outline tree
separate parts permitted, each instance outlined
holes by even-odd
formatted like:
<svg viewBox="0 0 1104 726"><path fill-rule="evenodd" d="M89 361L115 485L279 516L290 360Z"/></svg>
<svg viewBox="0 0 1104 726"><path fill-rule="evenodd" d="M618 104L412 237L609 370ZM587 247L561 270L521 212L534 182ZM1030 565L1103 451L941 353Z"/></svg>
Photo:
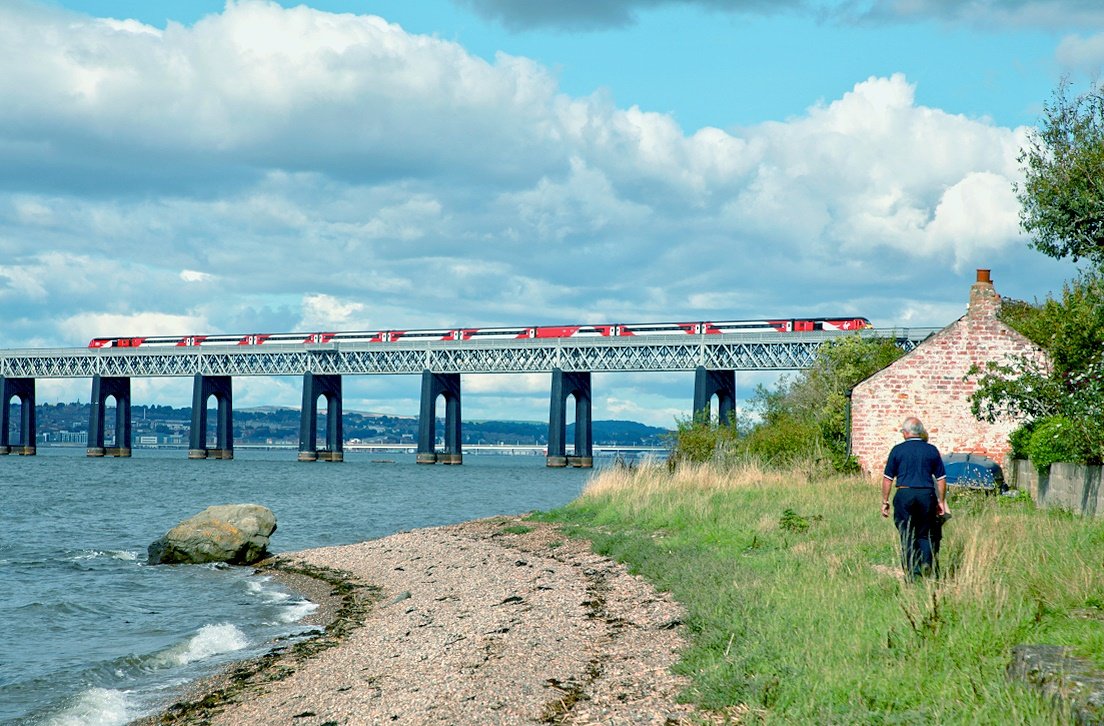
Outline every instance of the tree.
<svg viewBox="0 0 1104 726"><path fill-rule="evenodd" d="M752 402L761 415L761 423L747 435L748 452L778 464L787 458L826 454L836 469L844 470L853 466L846 454L848 433L847 398L850 391L856 384L897 360L904 352L891 340L847 336L826 343L820 347L813 365L792 379L783 379L774 390L759 388Z"/></svg>
<svg viewBox="0 0 1104 726"><path fill-rule="evenodd" d="M1035 305L1019 302L1008 303L1002 308L1001 319L1044 349L1048 355L1048 364L1044 365L1027 358L999 363L991 362L984 369L976 368L970 374L980 374L977 388L971 399L972 412L980 420L994 421L1000 418L1023 421L1025 430L1033 430L1045 421L1051 423L1037 431L1038 437L1062 436L1064 451L1077 451L1079 460L1098 461L1104 456L1104 274L1084 273L1075 280L1066 284L1060 298L1049 297L1044 303ZM1023 446L1016 446L1017 453L1023 453Z"/></svg>
<svg viewBox="0 0 1104 726"><path fill-rule="evenodd" d="M1021 205L1020 226L1033 237L1032 245L1046 255L1057 258L1087 259L1098 267L1104 266L1104 83L1071 99L1069 81L1062 81L1050 102L1045 105L1041 126L1029 133L1027 147L1021 150L1019 161L1024 168L1025 181L1015 189Z"/></svg>

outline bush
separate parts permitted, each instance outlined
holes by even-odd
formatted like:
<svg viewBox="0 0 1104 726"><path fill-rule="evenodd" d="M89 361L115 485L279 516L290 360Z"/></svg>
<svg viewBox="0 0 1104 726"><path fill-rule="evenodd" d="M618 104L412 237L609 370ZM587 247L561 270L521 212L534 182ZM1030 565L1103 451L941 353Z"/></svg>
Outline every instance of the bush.
<svg viewBox="0 0 1104 726"><path fill-rule="evenodd" d="M767 425L762 425L754 429L745 439L746 452L769 466L787 466L799 460L814 458L820 451L820 433L816 424L799 420L795 417L783 415L776 418Z"/></svg>
<svg viewBox="0 0 1104 726"><path fill-rule="evenodd" d="M1020 459L1025 459L1030 458L1029 454L1031 437L1036 427L1034 421L1030 421L1014 429L1009 435L1009 439L1012 449L1012 457Z"/></svg>
<svg viewBox="0 0 1104 726"><path fill-rule="evenodd" d="M1060 416L1052 416L1038 421L1031 436L1028 448L1029 458L1039 471L1046 471L1053 462L1085 462L1086 452L1077 427L1067 418Z"/></svg>
<svg viewBox="0 0 1104 726"><path fill-rule="evenodd" d="M692 419L677 419L677 430L671 436L671 452L667 462L672 466L682 463L705 463L713 460L723 454L738 448L739 430L735 419L725 423L712 422L703 416L698 416Z"/></svg>

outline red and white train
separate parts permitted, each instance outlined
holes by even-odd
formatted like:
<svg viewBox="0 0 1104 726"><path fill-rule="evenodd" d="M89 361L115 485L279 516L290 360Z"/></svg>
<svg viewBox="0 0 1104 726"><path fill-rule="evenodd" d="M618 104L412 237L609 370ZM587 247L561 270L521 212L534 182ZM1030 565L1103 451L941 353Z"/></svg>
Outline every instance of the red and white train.
<svg viewBox="0 0 1104 726"><path fill-rule="evenodd" d="M196 346L250 346L301 345L327 343L376 343L430 341L457 341L503 339L533 339L670 335L701 335L748 332L769 332L852 331L872 327L866 318L811 318L706 322L541 326L489 328L468 328L421 330L397 330L260 334L117 337L92 338L88 348L187 347Z"/></svg>

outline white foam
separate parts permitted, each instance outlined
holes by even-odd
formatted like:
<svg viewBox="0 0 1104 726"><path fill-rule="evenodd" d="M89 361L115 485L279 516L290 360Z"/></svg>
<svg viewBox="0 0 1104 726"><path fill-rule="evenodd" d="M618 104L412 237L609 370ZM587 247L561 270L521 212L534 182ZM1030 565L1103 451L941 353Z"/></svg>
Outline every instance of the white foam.
<svg viewBox="0 0 1104 726"><path fill-rule="evenodd" d="M260 577L262 578L253 579L246 581L247 590L253 595L260 598L265 604L279 604L291 599L292 595L282 590L270 586L272 577Z"/></svg>
<svg viewBox="0 0 1104 726"><path fill-rule="evenodd" d="M205 625L179 650L173 654L176 663L182 665L216 655L241 650L249 645L248 640L244 633L234 625L229 623L222 623L213 625Z"/></svg>
<svg viewBox="0 0 1104 726"><path fill-rule="evenodd" d="M118 690L101 688L92 688L80 693L71 705L62 712L50 718L45 722L47 726L117 726L128 723L139 715L133 712L126 693Z"/></svg>
<svg viewBox="0 0 1104 726"><path fill-rule="evenodd" d="M284 608L278 616L280 623L291 623L300 621L308 615L318 609L318 604L310 601L301 600Z"/></svg>
<svg viewBox="0 0 1104 726"><path fill-rule="evenodd" d="M80 561L90 560L103 557L127 561L134 561L138 559L138 553L133 551L119 550L109 550L105 551L97 550L84 550L68 559L75 562Z"/></svg>

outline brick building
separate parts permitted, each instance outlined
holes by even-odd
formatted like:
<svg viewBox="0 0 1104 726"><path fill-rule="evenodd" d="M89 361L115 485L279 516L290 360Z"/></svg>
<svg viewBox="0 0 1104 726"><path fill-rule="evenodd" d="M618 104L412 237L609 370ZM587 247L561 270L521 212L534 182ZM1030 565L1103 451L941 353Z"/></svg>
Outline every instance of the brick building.
<svg viewBox="0 0 1104 726"><path fill-rule="evenodd" d="M1008 357L1028 355L1042 359L1044 353L1026 338L997 319L1002 302L989 278L989 270L978 270L977 279L970 289L967 313L888 367L859 383L852 392L852 451L867 474L876 477L880 475L889 449L902 439L898 429L903 419L910 415L919 417L928 429L931 441L942 453L965 452L983 454L1003 464L1010 451L1008 435L1017 425L1007 420L991 424L976 420L971 412L969 397L976 388L976 381L965 379L973 363L983 367L988 362L1005 362Z"/></svg>

